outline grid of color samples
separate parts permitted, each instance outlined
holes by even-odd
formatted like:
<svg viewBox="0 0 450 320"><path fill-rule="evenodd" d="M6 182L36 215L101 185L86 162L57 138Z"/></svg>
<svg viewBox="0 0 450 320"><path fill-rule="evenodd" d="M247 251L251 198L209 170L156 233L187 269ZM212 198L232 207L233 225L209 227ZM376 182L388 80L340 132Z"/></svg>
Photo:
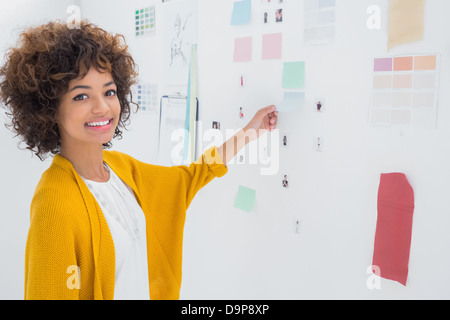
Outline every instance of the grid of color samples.
<svg viewBox="0 0 450 320"><path fill-rule="evenodd" d="M135 10L135 35L138 37L146 36L155 34L155 6L147 7Z"/></svg>
<svg viewBox="0 0 450 320"><path fill-rule="evenodd" d="M437 120L437 108L439 73L439 55L418 55L414 56L401 56L385 58L378 58L374 59L373 78L373 91L371 99L370 117L369 121L371 125L409 125L423 127L435 128Z"/></svg>
<svg viewBox="0 0 450 320"><path fill-rule="evenodd" d="M305 0L304 21L305 21L304 32L304 42L309 45L326 44L334 40L335 36L335 12L336 0Z"/></svg>
<svg viewBox="0 0 450 320"><path fill-rule="evenodd" d="M158 103L157 84L139 84L137 87L137 102L141 111L148 113L156 113L157 111Z"/></svg>

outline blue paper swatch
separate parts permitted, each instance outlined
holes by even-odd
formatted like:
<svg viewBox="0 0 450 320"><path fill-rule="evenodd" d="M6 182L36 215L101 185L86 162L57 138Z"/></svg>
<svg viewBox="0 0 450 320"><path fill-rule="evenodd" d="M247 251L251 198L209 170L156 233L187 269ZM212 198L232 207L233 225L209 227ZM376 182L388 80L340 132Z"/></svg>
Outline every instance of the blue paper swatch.
<svg viewBox="0 0 450 320"><path fill-rule="evenodd" d="M241 25L246 24L249 22L251 14L251 0L242 0L244 1L239 1L234 3L233 12L232 14L231 25Z"/></svg>

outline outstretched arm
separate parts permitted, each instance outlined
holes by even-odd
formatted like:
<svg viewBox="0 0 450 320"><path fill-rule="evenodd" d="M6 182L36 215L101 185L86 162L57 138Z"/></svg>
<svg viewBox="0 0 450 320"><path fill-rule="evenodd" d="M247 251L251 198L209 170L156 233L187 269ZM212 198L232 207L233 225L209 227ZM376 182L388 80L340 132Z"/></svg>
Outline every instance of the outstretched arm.
<svg viewBox="0 0 450 320"><path fill-rule="evenodd" d="M240 130L217 149L220 156L226 164L248 143L257 139L268 130L272 131L276 128L278 113L275 106L273 105L258 110L253 118L244 128Z"/></svg>

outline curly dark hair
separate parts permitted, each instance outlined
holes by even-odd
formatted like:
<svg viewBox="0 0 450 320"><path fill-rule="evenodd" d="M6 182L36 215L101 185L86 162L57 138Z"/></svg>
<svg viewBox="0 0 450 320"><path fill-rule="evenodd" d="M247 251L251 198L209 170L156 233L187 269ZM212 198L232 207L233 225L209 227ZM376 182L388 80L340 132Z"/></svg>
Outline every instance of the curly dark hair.
<svg viewBox="0 0 450 320"><path fill-rule="evenodd" d="M37 27L30 27L21 33L17 47L10 48L5 55L5 63L0 69L0 98L3 102L7 114L11 119L11 123L5 125L10 129L26 143L26 148L33 152L42 160L48 153L57 154L60 150L60 135L55 117L62 95L67 92L70 81L79 77L83 78L87 73L91 65L101 72L108 71L111 75L117 87L117 94L121 107L119 124L115 130L114 137L122 138L122 132L119 127L126 128L130 115L130 102L140 108L132 99L131 87L137 82L137 66L128 51L124 36L120 34L113 35L95 25L84 20L80 21L80 27L72 28L57 20ZM109 142L104 144L104 148L109 148L113 145Z"/></svg>

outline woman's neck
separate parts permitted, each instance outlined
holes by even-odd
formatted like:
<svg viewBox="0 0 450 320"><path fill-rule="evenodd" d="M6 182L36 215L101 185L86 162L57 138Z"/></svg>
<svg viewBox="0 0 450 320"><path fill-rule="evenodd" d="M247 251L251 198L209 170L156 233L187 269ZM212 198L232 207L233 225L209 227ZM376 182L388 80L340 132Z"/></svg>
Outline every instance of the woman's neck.
<svg viewBox="0 0 450 320"><path fill-rule="evenodd" d="M65 148L62 144L60 154L62 156L71 162L75 170L78 174L84 178L92 181L101 182L105 182L109 180L109 171L104 167L103 162L103 146L97 147L85 148Z"/></svg>

